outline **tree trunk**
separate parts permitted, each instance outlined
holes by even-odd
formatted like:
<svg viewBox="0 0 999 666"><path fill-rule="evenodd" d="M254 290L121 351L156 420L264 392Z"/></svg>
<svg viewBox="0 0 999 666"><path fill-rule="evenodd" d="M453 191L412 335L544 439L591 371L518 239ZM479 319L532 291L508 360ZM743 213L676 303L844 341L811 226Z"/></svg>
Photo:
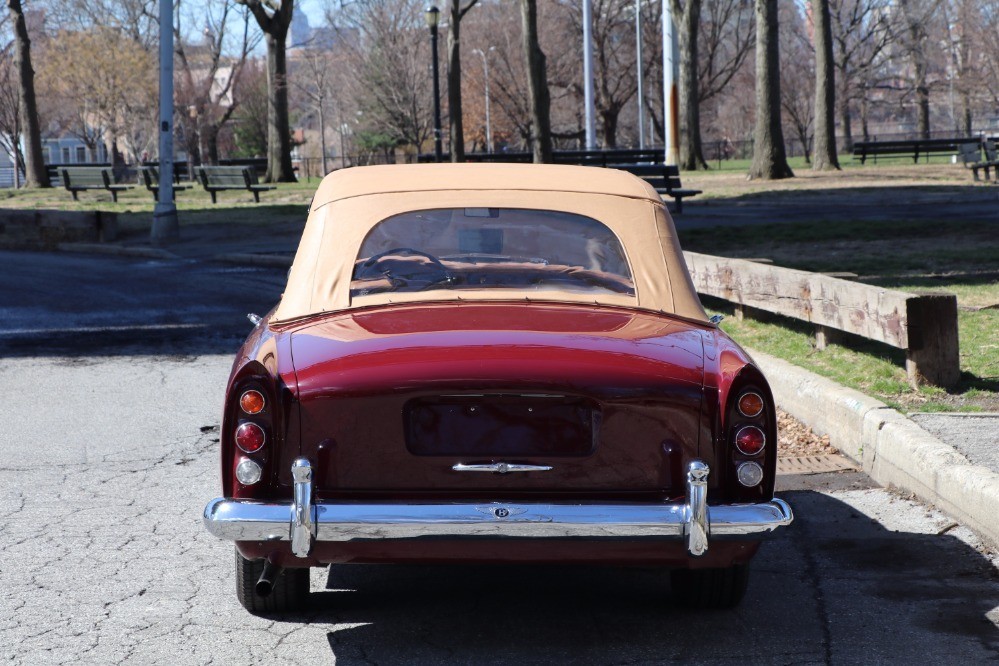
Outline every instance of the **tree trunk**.
<svg viewBox="0 0 999 666"><path fill-rule="evenodd" d="M202 155L209 165L217 165L219 161L219 155L218 142L221 126L211 123L205 129L205 138L204 142L206 147L206 153Z"/></svg>
<svg viewBox="0 0 999 666"><path fill-rule="evenodd" d="M450 15L447 40L448 74L447 72L450 157L452 162L464 162L465 158L464 143L461 86L460 27L461 18L460 14L461 4L460 0L453 0L450 4Z"/></svg>
<svg viewBox="0 0 999 666"><path fill-rule="evenodd" d="M296 182L291 161L291 135L289 121L288 87L286 57L286 42L288 25L281 27L279 21L273 21L275 28L272 32L265 32L267 51L267 81L269 102L268 107L267 170L265 176L265 182Z"/></svg>
<svg viewBox="0 0 999 666"><path fill-rule="evenodd" d="M616 148L616 134L618 126L619 114L619 109L613 108L609 108L602 111L600 115L602 123L601 130L601 136L604 148L609 149Z"/></svg>
<svg viewBox="0 0 999 666"><path fill-rule="evenodd" d="M777 0L756 0L756 121L754 133L753 159L748 176L752 179L781 179L795 176L787 163L781 122L779 48L778 43L778 9Z"/></svg>
<svg viewBox="0 0 999 666"><path fill-rule="evenodd" d="M523 46L527 70L532 122L530 143L535 163L552 163L552 139L550 121L550 100L547 79L546 58L539 44L537 14L537 0L521 0L522 32Z"/></svg>
<svg viewBox="0 0 999 666"><path fill-rule="evenodd" d="M42 151L41 135L34 84L34 72L31 61L30 48L30 41L20 0L8 0L8 6L14 19L14 26L16 39L15 62L17 68L20 88L19 113L24 131L25 152L24 156L25 168L25 186L31 188L41 188L50 187Z"/></svg>
<svg viewBox="0 0 999 666"><path fill-rule="evenodd" d="M816 74L814 120L815 125L814 138L814 153L812 169L817 171L826 170L839 170L835 136L835 86L833 52L829 0L812 0L812 9L816 58L815 70Z"/></svg>
<svg viewBox="0 0 999 666"><path fill-rule="evenodd" d="M681 9L679 0L670 0L672 7L672 14L680 18L679 35L679 103L681 130L679 165L682 170L695 170L708 168L703 156L699 114L698 65L698 41L701 7L701 0L687 0Z"/></svg>

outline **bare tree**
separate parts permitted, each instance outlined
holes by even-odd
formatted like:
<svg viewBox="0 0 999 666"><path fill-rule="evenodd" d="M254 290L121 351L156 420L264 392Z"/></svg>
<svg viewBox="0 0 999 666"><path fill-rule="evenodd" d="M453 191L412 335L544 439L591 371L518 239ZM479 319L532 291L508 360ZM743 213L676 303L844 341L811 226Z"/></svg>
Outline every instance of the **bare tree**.
<svg viewBox="0 0 999 666"><path fill-rule="evenodd" d="M460 28L462 20L471 8L477 4L479 0L451 0L449 4L449 22L447 40L448 68L447 76L448 86L449 119L450 139L450 156L452 162L464 162L464 140L461 85Z"/></svg>
<svg viewBox="0 0 999 666"><path fill-rule="evenodd" d="M332 93L333 85L333 73L338 64L327 50L318 48L309 48L304 51L301 60L301 66L302 76L295 78L295 86L315 107L319 122L320 150L323 177L329 172L327 160L326 117L326 108Z"/></svg>
<svg viewBox="0 0 999 666"><path fill-rule="evenodd" d="M235 0L249 9L264 34L267 50L268 112L268 141L266 182L295 182L295 177L291 161L292 146L289 113L286 50L288 33L294 9L294 0Z"/></svg>
<svg viewBox="0 0 999 666"><path fill-rule="evenodd" d="M355 0L327 6L327 19L338 35L337 48L343 49L345 57L340 99L348 99L356 103L357 133L374 132L397 146L410 146L418 152L431 135L433 124L429 42L423 20L423 3L419 0Z"/></svg>
<svg viewBox="0 0 999 666"><path fill-rule="evenodd" d="M898 0L898 4L901 9L901 17L904 22L904 37L902 42L913 67L912 88L916 98L917 116L917 131L921 138L930 138L930 98L929 75L930 64L929 53L929 25L934 14L941 4L941 0Z"/></svg>
<svg viewBox="0 0 999 666"><path fill-rule="evenodd" d="M11 41L0 46L0 146L13 160L14 187L21 187L20 175L24 170L24 158L20 139L22 132L20 117L20 97L16 71L14 63L14 42ZM4 15L0 19L0 29L7 22L8 16Z"/></svg>
<svg viewBox="0 0 999 666"><path fill-rule="evenodd" d="M679 160L681 169L694 170L708 168L702 154L700 124L698 82L698 39L700 31L701 0L670 0L672 15L679 17L679 46L680 58L679 103L682 131Z"/></svg>
<svg viewBox="0 0 999 666"><path fill-rule="evenodd" d="M42 153L41 132L35 90L35 73L32 67L30 41L21 2L20 0L8 0L8 6L12 17L15 36L15 52L14 63L18 72L20 125L23 132L25 148L24 154L25 184L28 187L50 187Z"/></svg>
<svg viewBox="0 0 999 666"><path fill-rule="evenodd" d="M550 118L550 102L547 79L546 59L539 42L537 16L537 0L520 0L523 31L523 49L528 77L528 85L532 120L530 140L534 163L548 163L552 161L552 140Z"/></svg>
<svg viewBox="0 0 999 666"><path fill-rule="evenodd" d="M835 107L835 87L829 0L812 0L812 14L815 50L815 109L814 113L815 143L813 170L839 170L835 133L834 111Z"/></svg>
<svg viewBox="0 0 999 666"><path fill-rule="evenodd" d="M187 113L181 115L181 124L185 129L190 166L202 163L217 164L219 159L219 135L225 125L231 120L239 105L239 82L249 54L259 42L259 38L249 34L249 14L236 12L235 0L223 0L217 5L199 5L197 16L204 17L205 23L201 42L197 44L185 41L180 30L181 20L177 20L175 28L175 51L178 63L179 84L176 89L176 105ZM177 10L181 14L181 0L176 0Z"/></svg>
<svg viewBox="0 0 999 666"><path fill-rule="evenodd" d="M841 131L844 138L843 150L852 150L853 142L851 102L859 101L864 105L868 103L871 89L875 84L875 70L896 37L896 31L888 18L889 0L829 0L835 74L839 89L836 98ZM864 139L868 140L867 125L864 121Z"/></svg>
<svg viewBox="0 0 999 666"><path fill-rule="evenodd" d="M757 39L756 44L756 124L754 135L753 160L748 174L750 179L781 179L795 176L787 163L781 123L778 0L756 0Z"/></svg>
<svg viewBox="0 0 999 666"><path fill-rule="evenodd" d="M802 147L806 163L811 161L811 148L813 136L815 103L815 57L808 29L796 5L789 3L781 6L779 10L781 23L780 38L781 109L785 122L795 134Z"/></svg>

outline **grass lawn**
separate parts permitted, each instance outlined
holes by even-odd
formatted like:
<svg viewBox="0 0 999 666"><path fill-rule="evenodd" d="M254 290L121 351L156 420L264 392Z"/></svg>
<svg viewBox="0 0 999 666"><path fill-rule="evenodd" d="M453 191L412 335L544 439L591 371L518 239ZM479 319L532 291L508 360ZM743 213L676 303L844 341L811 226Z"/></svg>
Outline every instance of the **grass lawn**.
<svg viewBox="0 0 999 666"><path fill-rule="evenodd" d="M726 318L721 327L741 343L779 357L866 393L904 411L999 411L999 233L997 224L943 220L881 223L841 221L834 225L826 223L758 226L719 230L705 229L679 232L684 249L723 256L771 258L778 265L814 271L848 271L858 273L860 281L906 291L939 291L957 294L959 306L959 330L962 374L959 385L949 391L933 387L910 388L906 379L903 351L851 336L821 352L815 348L814 329L801 322L777 317L771 322ZM706 305L722 313L731 312L731 305L706 298Z"/></svg>
<svg viewBox="0 0 999 666"><path fill-rule="evenodd" d="M262 225L291 221L304 221L310 203L319 181L314 178L310 182L286 183L278 184L276 190L261 193L259 204L255 203L251 193L244 191L226 191L218 193L219 203L213 205L209 194L199 186L177 192L175 199L182 225L216 224L230 222L237 216L241 224ZM29 209L96 210L118 213L118 229L123 233L148 231L155 203L151 193L141 186L119 193L119 203L112 203L110 193L99 190L79 193L79 201L74 201L71 194L61 187L41 190L24 190L0 189L0 208Z"/></svg>

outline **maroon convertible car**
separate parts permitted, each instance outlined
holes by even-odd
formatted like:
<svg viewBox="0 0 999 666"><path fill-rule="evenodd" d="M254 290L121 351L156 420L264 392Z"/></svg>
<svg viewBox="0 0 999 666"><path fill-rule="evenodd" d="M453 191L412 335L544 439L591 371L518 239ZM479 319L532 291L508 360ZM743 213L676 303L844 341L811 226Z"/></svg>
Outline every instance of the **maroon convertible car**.
<svg viewBox="0 0 999 666"><path fill-rule="evenodd" d="M691 283L669 214L657 193L643 181L623 172L585 167L524 165L421 165L353 168L335 172L319 185L282 300L255 328L237 355L227 389L221 435L222 494L204 508L204 523L212 535L235 542L237 598L251 613L293 612L309 600L309 568L342 563L579 563L669 567L674 597L689 607L726 607L740 602L748 581L748 565L761 539L793 521L789 505L773 496L776 464L776 414L768 384L751 359L706 316Z"/></svg>

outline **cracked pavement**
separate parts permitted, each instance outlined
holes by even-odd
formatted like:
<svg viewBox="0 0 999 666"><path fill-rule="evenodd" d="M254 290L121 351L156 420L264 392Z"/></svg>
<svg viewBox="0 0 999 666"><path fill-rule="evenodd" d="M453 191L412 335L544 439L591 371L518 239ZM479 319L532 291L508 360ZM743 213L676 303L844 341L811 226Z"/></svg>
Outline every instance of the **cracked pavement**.
<svg viewBox="0 0 999 666"><path fill-rule="evenodd" d="M105 663L236 664L263 663L421 664L578 663L623 664L748 662L766 664L909 663L933 658L981 664L999 653L999 581L995 556L970 532L939 512L873 485L860 473L781 478L798 518L792 529L764 545L754 564L748 595L740 609L722 612L683 612L669 604L667 576L645 568L345 565L312 572L315 606L305 615L266 620L248 615L235 601L232 547L209 536L201 526L201 508L218 492L217 423L229 356L149 357L9 359L0 364L0 392L7 400L0 463L0 660L17 664Z"/></svg>
<svg viewBox="0 0 999 666"><path fill-rule="evenodd" d="M264 620L248 615L236 601L232 546L209 536L200 523L204 504L219 493L217 441L224 385L239 338L248 331L244 312L265 312L280 290L282 271L226 271L194 262L163 263L0 252L7 270L0 280L0 508L0 662L16 664L551 664L755 663L766 664L986 663L999 655L999 578L996 555L973 534L947 516L852 473L779 478L778 485L796 512L796 524L760 549L743 606L726 612L684 612L671 605L665 572L645 568L343 565L312 572L313 608L303 615ZM107 332L109 321L126 330Z"/></svg>

